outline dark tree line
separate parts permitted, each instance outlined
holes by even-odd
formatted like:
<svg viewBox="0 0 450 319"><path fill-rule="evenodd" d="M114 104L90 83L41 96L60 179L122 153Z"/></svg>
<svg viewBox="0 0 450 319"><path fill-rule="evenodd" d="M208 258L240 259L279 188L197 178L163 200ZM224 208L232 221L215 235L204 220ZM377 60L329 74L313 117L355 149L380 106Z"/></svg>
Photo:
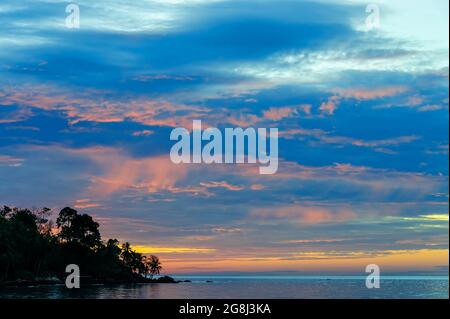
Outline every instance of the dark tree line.
<svg viewBox="0 0 450 319"><path fill-rule="evenodd" d="M65 267L69 264L76 264L80 267L82 276L105 282L130 282L143 280L148 275L160 274L161 266L159 259L155 256L147 257L133 250L129 243L121 244L115 239L102 240L99 230L99 224L90 216L86 214L80 214L74 209L67 207L61 210L55 224L50 219L51 212L49 208L37 209L28 209L12 208L4 206L0 211L0 282L23 280L38 280L42 278L57 277L61 279L65 277Z"/></svg>

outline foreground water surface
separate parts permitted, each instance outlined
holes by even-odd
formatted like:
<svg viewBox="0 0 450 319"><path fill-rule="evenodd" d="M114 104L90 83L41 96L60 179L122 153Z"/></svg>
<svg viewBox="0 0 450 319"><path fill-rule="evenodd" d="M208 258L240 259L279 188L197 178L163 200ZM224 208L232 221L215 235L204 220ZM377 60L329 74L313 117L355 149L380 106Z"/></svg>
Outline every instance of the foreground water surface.
<svg viewBox="0 0 450 319"><path fill-rule="evenodd" d="M192 281L175 284L143 284L83 286L79 289L68 290L64 285L32 287L19 287L0 288L0 298L76 298L99 299L109 298L132 299L239 299L253 298L257 299L300 298L314 299L343 298L347 299L376 298L390 299L411 298L417 299L430 298L449 298L449 284L448 277L440 276L427 277L423 276L395 277L382 277L380 289L367 289L365 285L365 277L347 276L319 276L315 277L307 276L207 276L183 276L174 278L181 280L190 280Z"/></svg>

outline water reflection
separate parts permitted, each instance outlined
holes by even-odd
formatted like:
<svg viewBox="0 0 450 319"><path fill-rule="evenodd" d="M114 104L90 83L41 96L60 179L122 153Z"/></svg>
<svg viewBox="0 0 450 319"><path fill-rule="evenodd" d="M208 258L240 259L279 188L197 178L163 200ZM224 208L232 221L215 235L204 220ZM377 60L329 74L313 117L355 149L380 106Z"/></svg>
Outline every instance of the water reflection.
<svg viewBox="0 0 450 319"><path fill-rule="evenodd" d="M116 285L103 285L83 286L79 289L68 290L64 285L33 287L12 287L0 289L0 298L44 298L56 299L60 298L107 299L181 299L206 298L218 299L245 298L371 298L449 298L448 279L416 279L412 278L400 279L389 279L381 280L381 289L367 289L363 278L301 278L289 277L285 278L261 277L257 278L251 277L247 278L241 277L205 277L203 278L192 278L192 282L188 283L168 284L138 284Z"/></svg>

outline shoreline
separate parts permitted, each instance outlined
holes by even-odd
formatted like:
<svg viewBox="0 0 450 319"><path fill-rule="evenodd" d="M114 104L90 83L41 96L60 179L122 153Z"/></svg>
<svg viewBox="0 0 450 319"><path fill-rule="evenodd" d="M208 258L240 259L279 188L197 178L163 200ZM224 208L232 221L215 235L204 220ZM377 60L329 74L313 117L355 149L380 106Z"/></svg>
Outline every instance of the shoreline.
<svg viewBox="0 0 450 319"><path fill-rule="evenodd" d="M80 280L83 285L105 285L128 284L165 283L174 284L184 282L192 282L189 280L176 280L169 276L164 276L154 279L146 278L142 278L130 280L123 280L113 279L109 278L105 279L85 278L81 277ZM61 279L55 277L55 278L42 279L32 280L19 280L3 282L0 282L0 288L20 287L43 286L48 286L65 285L65 281Z"/></svg>

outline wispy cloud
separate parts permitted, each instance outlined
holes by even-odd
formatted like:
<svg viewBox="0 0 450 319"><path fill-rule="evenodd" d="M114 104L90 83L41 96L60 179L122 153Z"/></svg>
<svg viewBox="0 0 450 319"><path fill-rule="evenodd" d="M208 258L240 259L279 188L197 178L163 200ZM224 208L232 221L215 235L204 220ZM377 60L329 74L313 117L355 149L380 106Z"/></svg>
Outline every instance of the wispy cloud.
<svg viewBox="0 0 450 319"><path fill-rule="evenodd" d="M210 0L78 1L81 11L81 29L65 28L65 1L3 1L0 5L1 26L0 39L0 192L4 204L26 207L43 205L56 208L70 205L94 215L104 234L137 245L142 253L162 254L165 269L176 272L305 270L360 271L368 263L375 262L390 270L433 269L448 262L448 30L448 1L401 3L381 2L382 28L370 31L365 30L365 1L252 1ZM260 176L257 165L175 165L170 162L170 129L180 126L190 128L194 119L200 119L205 127L277 127L281 138L279 170L274 176Z"/></svg>

